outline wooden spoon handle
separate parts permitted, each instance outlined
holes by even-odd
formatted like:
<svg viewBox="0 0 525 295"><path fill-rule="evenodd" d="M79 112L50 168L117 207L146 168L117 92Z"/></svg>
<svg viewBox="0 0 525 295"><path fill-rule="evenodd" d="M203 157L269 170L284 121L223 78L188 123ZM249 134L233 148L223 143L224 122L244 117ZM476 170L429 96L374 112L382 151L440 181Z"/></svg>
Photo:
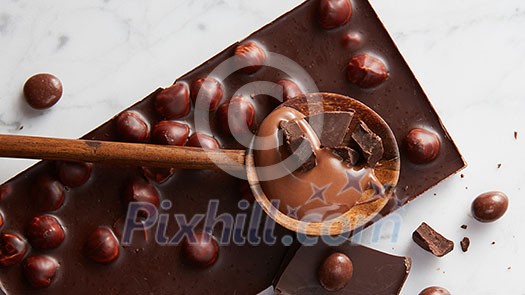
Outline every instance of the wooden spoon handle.
<svg viewBox="0 0 525 295"><path fill-rule="evenodd" d="M12 135L0 135L0 157L21 158L93 162L102 162L111 164L156 167L191 169L219 169L217 165L226 170L242 170L245 160L245 150L214 150L189 147L180 147L160 145L116 142L89 140L67 139Z"/></svg>

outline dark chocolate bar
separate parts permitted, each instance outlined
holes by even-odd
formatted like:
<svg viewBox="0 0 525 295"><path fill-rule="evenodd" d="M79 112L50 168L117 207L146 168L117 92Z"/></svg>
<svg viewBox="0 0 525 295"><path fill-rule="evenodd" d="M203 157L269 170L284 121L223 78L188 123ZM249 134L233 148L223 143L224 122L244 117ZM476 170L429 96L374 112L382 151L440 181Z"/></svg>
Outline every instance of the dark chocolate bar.
<svg viewBox="0 0 525 295"><path fill-rule="evenodd" d="M314 246L301 246L293 256L283 266L280 273L274 282L276 293L285 295L332 294L359 294L390 295L399 293L409 273L411 265L411 258L394 256L359 245L346 242L338 246L329 246L320 242Z"/></svg>
<svg viewBox="0 0 525 295"><path fill-rule="evenodd" d="M0 275L1 286L7 294L32 294L45 292L55 294L142 294L147 293L236 294L253 294L265 289L270 284L287 249L280 237L293 234L275 225L275 243L243 244L204 242L198 244L206 255L202 257L191 254L201 251L183 250L184 245L166 246L158 244L151 238L157 234L142 230L130 246L121 245L122 219L126 214L130 200L141 200L159 208L161 214L169 214L170 225L164 230L169 238L181 229L172 216L177 212L189 223L193 217L206 213L211 200L219 200L216 214L227 213L237 215L252 211L241 200L239 180L222 171L186 171L140 167L114 167L100 164L82 165L41 162L4 184L1 189L0 204L3 220L0 237L0 261L4 261ZM401 154L402 163L395 204L403 204L465 166L463 160L415 78L367 0L339 1L344 4L335 14L329 2L312 0L304 3L241 42L233 45L177 80L175 85L163 91L159 89L118 116L83 137L95 140L149 142L163 144L183 144L208 148L244 148L223 128L240 127L254 128L279 103L265 95L236 92L241 86L254 81L272 81L280 85L303 84L302 77L291 76L276 68L256 65L273 61L274 53L287 57L309 72L319 91L338 93L358 99L372 108L387 121L401 144L408 133L416 127L434 131L439 144L433 144L432 164L412 163L405 150ZM220 80L208 76L218 65L235 55L242 69ZM211 130L195 130L194 111L206 105L210 107ZM235 111L243 113L237 117L241 122L223 122L229 115L221 106L235 95L244 95ZM38 246L38 233L54 230L50 239L60 238L60 227L65 231L64 239L51 240L60 246L50 249ZM363 37L353 48L343 42L348 34L356 32ZM33 218L51 215L57 222L32 224ZM219 239L223 232L223 223L210 231L213 240ZM36 227L37 236L29 240L28 225ZM268 220L264 216L253 222L261 228ZM291 98L298 88L283 90ZM205 228L201 220L194 225L200 232ZM387 214L395 208L389 205L382 213ZM179 125L161 123L172 120L178 121ZM377 294L375 285L370 285L371 292ZM175 135L170 139L163 138L162 134ZM246 221L257 214L248 213Z"/></svg>

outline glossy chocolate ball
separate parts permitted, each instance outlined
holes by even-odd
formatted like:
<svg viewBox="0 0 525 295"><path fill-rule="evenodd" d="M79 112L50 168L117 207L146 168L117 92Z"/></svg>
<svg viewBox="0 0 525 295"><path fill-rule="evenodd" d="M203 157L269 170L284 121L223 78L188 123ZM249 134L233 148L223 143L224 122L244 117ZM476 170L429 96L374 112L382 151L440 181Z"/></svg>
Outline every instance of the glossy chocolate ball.
<svg viewBox="0 0 525 295"><path fill-rule="evenodd" d="M152 204L156 207L158 207L160 202L159 194L156 188L151 184L147 181L139 177L137 177L130 182L128 187L126 191L125 197L126 201L131 202L144 202Z"/></svg>
<svg viewBox="0 0 525 295"><path fill-rule="evenodd" d="M238 65L242 67L240 71L247 74L252 74L259 70L266 62L266 54L264 49L259 45L253 42L246 42L236 47L235 51L235 55L238 59L237 58Z"/></svg>
<svg viewBox="0 0 525 295"><path fill-rule="evenodd" d="M375 87L379 85L385 81L388 77L388 71L384 63L379 59L368 54L364 54L352 58L348 64L347 71L347 77L350 82L363 88L370 88Z"/></svg>
<svg viewBox="0 0 525 295"><path fill-rule="evenodd" d="M341 253L333 253L325 259L318 271L318 276L320 284L328 291L334 292L343 289L348 283L351 279L353 274L353 265L351 260L345 254Z"/></svg>
<svg viewBox="0 0 525 295"><path fill-rule="evenodd" d="M482 194L477 197L473 202L471 208L472 214L476 220L486 223L495 221L502 217L505 213L508 207L508 199L507 195L502 192L496 191L491 191Z"/></svg>
<svg viewBox="0 0 525 295"><path fill-rule="evenodd" d="M346 34L341 38L341 44L346 48L353 49L361 45L362 41L362 35L356 32L351 32Z"/></svg>
<svg viewBox="0 0 525 295"><path fill-rule="evenodd" d="M220 146L216 139L210 136L200 133L196 133L191 136L186 144L186 146L197 147L199 147L207 149L218 149Z"/></svg>
<svg viewBox="0 0 525 295"><path fill-rule="evenodd" d="M27 236L32 246L43 250L52 249L58 247L63 241L65 237L65 233L63 228L60 223L55 217L48 215L41 215L33 218L30 222L27 229Z"/></svg>
<svg viewBox="0 0 525 295"><path fill-rule="evenodd" d="M127 111L120 114L116 119L116 123L117 131L121 139L132 142L145 142L149 140L150 134L150 127L145 118L140 114L136 112L132 111Z"/></svg>
<svg viewBox="0 0 525 295"><path fill-rule="evenodd" d="M155 105L157 112L163 116L168 119L174 119L181 118L189 114L191 107L189 88L187 84L182 82L178 82L173 85L163 90L156 95L155 100Z"/></svg>
<svg viewBox="0 0 525 295"><path fill-rule="evenodd" d="M283 95L283 102L285 102L290 99L303 94L303 93L298 85L293 81L286 79L282 79L284 80L280 80L276 83L281 87L282 87Z"/></svg>
<svg viewBox="0 0 525 295"><path fill-rule="evenodd" d="M28 246L26 241L22 237L17 234L11 233L4 233L0 235L0 265L5 266L10 266L18 263L22 261L24 257L28 250Z"/></svg>
<svg viewBox="0 0 525 295"><path fill-rule="evenodd" d="M440 149L440 141L438 137L434 132L425 129L417 128L413 129L405 136L404 143L406 154L410 161L414 163L421 164L428 163L434 160L438 156Z"/></svg>
<svg viewBox="0 0 525 295"><path fill-rule="evenodd" d="M419 295L450 295L451 293L447 290L441 287L436 286L432 286L426 288L419 293Z"/></svg>
<svg viewBox="0 0 525 295"><path fill-rule="evenodd" d="M37 288L41 288L48 287L52 282L60 266L58 262L52 257L43 255L33 256L27 258L24 262L23 267L24 275L27 280L33 287Z"/></svg>
<svg viewBox="0 0 525 295"><path fill-rule="evenodd" d="M113 233L109 228L103 227L98 227L89 235L85 245L84 249L86 256L96 262L101 263L108 263L112 262L118 258L119 252L119 243L117 239Z"/></svg>
<svg viewBox="0 0 525 295"><path fill-rule="evenodd" d="M253 126L255 114L255 110L251 102L247 98L240 96L236 96L226 103L221 105L218 110L218 117L223 131L229 134L240 136L250 135L252 134L251 129Z"/></svg>
<svg viewBox="0 0 525 295"><path fill-rule="evenodd" d="M161 121L154 126L152 134L152 138L155 143L166 145L183 146L187 141L190 130L189 126L183 123L170 121Z"/></svg>
<svg viewBox="0 0 525 295"><path fill-rule="evenodd" d="M215 111L217 107L223 96L223 89L221 83L215 79L210 77L207 77L196 80L191 87L191 96L196 108L207 110L211 112Z"/></svg>
<svg viewBox="0 0 525 295"><path fill-rule="evenodd" d="M93 166L91 163L81 162L74 162L68 161L66 162L62 161L57 164L59 178L61 182L65 185L69 187L78 187L82 185L88 181L91 175L92 167Z"/></svg>
<svg viewBox="0 0 525 295"><path fill-rule="evenodd" d="M195 240L191 240L186 237L182 243L182 254L184 259L194 265L200 267L204 268L213 265L216 261L218 257L219 253L219 248L218 244L214 238L210 234L203 232L195 232Z"/></svg>
<svg viewBox="0 0 525 295"><path fill-rule="evenodd" d="M52 178L48 176L44 176L38 179L33 189L33 194L36 200L38 208L42 211L54 211L58 209L63 205L65 197L65 189L63 185L59 181Z"/></svg>
<svg viewBox="0 0 525 295"><path fill-rule="evenodd" d="M175 172L175 168L168 168L146 167L141 167L142 174L148 179L157 183L163 183L169 179Z"/></svg>
<svg viewBox="0 0 525 295"><path fill-rule="evenodd" d="M350 0L321 0L319 5L319 21L321 25L324 29L331 29L336 28L342 26L347 23L350 19L352 12L352 6Z"/></svg>
<svg viewBox="0 0 525 295"><path fill-rule="evenodd" d="M37 74L29 78L25 83L23 90L25 98L28 104L32 107L36 109L45 109L49 108L58 102L62 95L63 91L62 85L59 79L53 75L45 73Z"/></svg>

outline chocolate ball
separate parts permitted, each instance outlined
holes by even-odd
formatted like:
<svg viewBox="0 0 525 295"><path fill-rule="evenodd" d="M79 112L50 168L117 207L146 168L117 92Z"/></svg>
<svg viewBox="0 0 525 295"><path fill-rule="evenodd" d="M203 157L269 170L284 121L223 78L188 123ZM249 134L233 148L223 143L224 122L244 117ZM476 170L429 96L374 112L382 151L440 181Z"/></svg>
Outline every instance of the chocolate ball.
<svg viewBox="0 0 525 295"><path fill-rule="evenodd" d="M284 80L280 80L276 83L281 87L282 87L283 93L283 102L285 102L290 99L303 94L303 93L298 85L293 81L286 79L282 79Z"/></svg>
<svg viewBox="0 0 525 295"><path fill-rule="evenodd" d="M18 263L22 261L24 257L28 250L27 242L23 238L17 234L11 233L4 233L0 235L0 265L5 266L10 266Z"/></svg>
<svg viewBox="0 0 525 295"><path fill-rule="evenodd" d="M48 176L44 176L38 179L33 189L33 194L36 200L38 208L42 211L54 211L58 209L63 205L65 197L65 189L63 185L59 181L52 178Z"/></svg>
<svg viewBox="0 0 525 295"><path fill-rule="evenodd" d="M188 238L185 238L182 243L182 254L184 259L190 263L196 266L204 268L213 265L216 261L218 257L219 253L219 249L218 244L214 238L209 234L205 232L195 232L195 240L193 241Z"/></svg>
<svg viewBox="0 0 525 295"><path fill-rule="evenodd" d="M362 35L356 32L351 32L346 34L341 38L341 42L344 47L352 49L357 47L361 45L362 41Z"/></svg>
<svg viewBox="0 0 525 295"><path fill-rule="evenodd" d="M209 112L215 111L219 103L223 96L223 91L221 83L215 79L210 77L207 77L196 80L191 87L191 96L196 108L205 109L209 110ZM196 100L199 99L199 101Z"/></svg>
<svg viewBox="0 0 525 295"><path fill-rule="evenodd" d="M404 138L404 145L406 154L410 161L414 163L421 164L428 163L434 160L438 156L440 149L440 141L438 137L434 132L424 129L419 128L415 128L410 131Z"/></svg>
<svg viewBox="0 0 525 295"><path fill-rule="evenodd" d="M103 227L98 227L89 235L85 245L84 249L86 256L96 262L101 263L109 263L117 259L119 252L119 243L117 239L113 233L109 228Z"/></svg>
<svg viewBox="0 0 525 295"><path fill-rule="evenodd" d="M187 141L190 130L189 126L183 123L170 121L161 121L154 126L152 134L152 138L155 143L166 145L183 146Z"/></svg>
<svg viewBox="0 0 525 295"><path fill-rule="evenodd" d="M173 85L163 90L156 95L155 100L155 107L158 113L168 119L174 119L181 118L189 114L191 107L189 88L187 84L182 82L178 82Z"/></svg>
<svg viewBox="0 0 525 295"><path fill-rule="evenodd" d="M502 192L496 191L490 191L480 195L473 201L471 209L473 215L476 220L486 223L495 221L500 218L504 215L508 207L508 199L507 195Z"/></svg>
<svg viewBox="0 0 525 295"><path fill-rule="evenodd" d="M49 108L58 102L62 95L63 91L62 85L59 79L53 75L45 73L37 74L29 78L25 83L23 90L25 98L28 104L32 107L36 109L45 109Z"/></svg>
<svg viewBox="0 0 525 295"><path fill-rule="evenodd" d="M352 58L348 64L347 71L347 77L350 82L359 86L363 88L370 88L375 87L379 85L385 81L388 77L388 72L386 67L384 63L379 59L368 54L364 54Z"/></svg>
<svg viewBox="0 0 525 295"><path fill-rule="evenodd" d="M321 25L324 29L331 29L336 28L342 26L347 23L350 19L352 12L352 6L350 0L321 0L319 7L319 21Z"/></svg>
<svg viewBox="0 0 525 295"><path fill-rule="evenodd" d="M220 146L216 139L210 136L200 133L196 133L191 136L186 144L186 146L195 147L199 147L207 149L218 149Z"/></svg>
<svg viewBox="0 0 525 295"><path fill-rule="evenodd" d="M32 246L41 249L46 250L56 248L62 243L65 237L65 233L63 228L60 223L55 217L48 215L41 215L33 218L30 222L27 229L27 236Z"/></svg>
<svg viewBox="0 0 525 295"><path fill-rule="evenodd" d="M127 111L120 114L116 119L116 123L117 131L121 139L132 142L145 142L149 140L150 134L150 127L145 118L140 114L136 112L132 111Z"/></svg>
<svg viewBox="0 0 525 295"><path fill-rule="evenodd" d="M242 66L241 72L248 74L252 74L259 70L266 62L266 54L264 49L259 45L253 42L246 42L236 47L235 51L235 55L238 59L237 60L239 66Z"/></svg>
<svg viewBox="0 0 525 295"><path fill-rule="evenodd" d="M146 167L141 167L142 174L148 179L157 183L163 183L169 179L175 172L175 168L168 168Z"/></svg>
<svg viewBox="0 0 525 295"><path fill-rule="evenodd" d="M33 256L29 257L24 261L23 268L24 275L27 280L33 287L37 288L41 288L48 287L52 282L60 266L58 262L53 258L49 256L43 255Z"/></svg>
<svg viewBox="0 0 525 295"><path fill-rule="evenodd" d="M78 187L82 185L88 181L91 175L92 167L93 166L91 163L81 162L62 161L57 164L59 178L61 182L65 185L69 187Z"/></svg>
<svg viewBox="0 0 525 295"><path fill-rule="evenodd" d="M229 134L240 136L252 135L251 129L253 126L255 114L255 110L251 102L246 98L242 96L235 96L228 102L220 106L218 110L218 117L223 131Z"/></svg>
<svg viewBox="0 0 525 295"><path fill-rule="evenodd" d="M156 188L147 181L139 177L137 177L130 182L128 186L125 194L125 198L127 202L144 202L152 204L156 207L158 207L160 202L159 194ZM147 216L148 212L144 212Z"/></svg>
<svg viewBox="0 0 525 295"><path fill-rule="evenodd" d="M333 253L326 258L322 264L318 271L318 278L320 283L326 290L331 292L338 291L344 288L348 283L351 279L353 274L353 265L351 260L345 254L341 253Z"/></svg>
<svg viewBox="0 0 525 295"><path fill-rule="evenodd" d="M450 292L447 290L441 287L436 286L432 286L426 288L419 293L419 295L450 295Z"/></svg>

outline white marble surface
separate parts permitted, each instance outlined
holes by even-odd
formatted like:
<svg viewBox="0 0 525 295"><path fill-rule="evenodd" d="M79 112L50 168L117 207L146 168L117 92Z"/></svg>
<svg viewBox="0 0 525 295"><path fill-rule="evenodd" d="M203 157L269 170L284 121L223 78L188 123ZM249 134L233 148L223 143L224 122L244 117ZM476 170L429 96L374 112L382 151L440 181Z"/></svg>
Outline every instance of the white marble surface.
<svg viewBox="0 0 525 295"><path fill-rule="evenodd" d="M375 248L395 254L412 256L413 262L412 270L402 294L415 294L428 285L442 285L455 294L525 294L525 286L522 281L525 274L525 209L525 169L525 2L521 0L490 1L486 0L396 1L370 0L414 71L469 164L464 178L453 176L400 211L401 229L396 240L387 222L381 229L380 239L374 240L374 226L361 237L362 242ZM301 0L186 0L130 1L124 0L76 1L0 0L0 133L69 137L79 137L159 86L168 85L179 76L235 41L243 37L297 5ZM39 72L51 72L61 78L65 89L64 98L49 111L35 111L28 108L21 99L22 85L29 76ZM505 217L493 224L479 224L469 214L470 201L478 194L488 190L502 190L510 196L510 207ZM424 220L457 243L455 251L443 258L435 258L418 248L411 240L411 232ZM0 180L6 180L29 165L32 161L1 159ZM459 251L459 242L464 235L471 238L471 249L466 253ZM463 223L470 225L466 231L459 228ZM514 131L520 132L517 141L513 136Z"/></svg>

